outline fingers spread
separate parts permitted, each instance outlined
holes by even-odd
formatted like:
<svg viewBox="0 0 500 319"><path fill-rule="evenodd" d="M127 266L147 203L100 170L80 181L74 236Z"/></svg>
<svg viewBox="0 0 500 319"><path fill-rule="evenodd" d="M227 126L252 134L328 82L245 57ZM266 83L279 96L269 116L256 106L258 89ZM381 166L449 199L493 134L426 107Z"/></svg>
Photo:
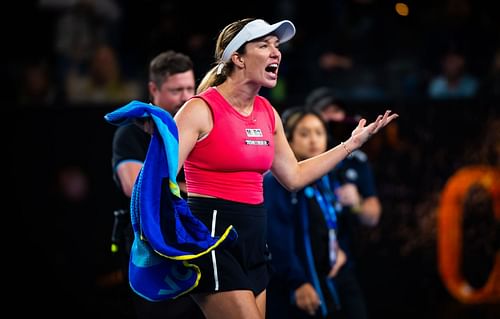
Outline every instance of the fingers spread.
<svg viewBox="0 0 500 319"><path fill-rule="evenodd" d="M360 128L364 127L366 123L366 119L362 118L362 120L361 118L358 124L358 128Z"/></svg>
<svg viewBox="0 0 500 319"><path fill-rule="evenodd" d="M376 129L375 132L376 134L380 128L384 127L394 119L398 117L399 115L396 113L391 114L392 111L387 109L382 118L378 124ZM380 118L380 115L379 116ZM378 118L377 119L378 121Z"/></svg>
<svg viewBox="0 0 500 319"><path fill-rule="evenodd" d="M391 114L388 118L388 122L392 121L392 120L397 118L400 116L396 113Z"/></svg>

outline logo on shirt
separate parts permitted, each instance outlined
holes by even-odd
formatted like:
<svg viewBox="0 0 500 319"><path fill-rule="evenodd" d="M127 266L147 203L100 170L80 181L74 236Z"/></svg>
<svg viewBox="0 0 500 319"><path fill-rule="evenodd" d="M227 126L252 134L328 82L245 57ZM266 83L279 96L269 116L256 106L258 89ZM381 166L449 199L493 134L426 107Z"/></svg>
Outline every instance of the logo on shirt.
<svg viewBox="0 0 500 319"><path fill-rule="evenodd" d="M245 129L246 133L246 136L249 137L263 137L263 133L262 133L261 129L255 128L257 129L247 128Z"/></svg>
<svg viewBox="0 0 500 319"><path fill-rule="evenodd" d="M245 140L245 144L248 145L266 146L269 146L270 144L271 143L267 140Z"/></svg>

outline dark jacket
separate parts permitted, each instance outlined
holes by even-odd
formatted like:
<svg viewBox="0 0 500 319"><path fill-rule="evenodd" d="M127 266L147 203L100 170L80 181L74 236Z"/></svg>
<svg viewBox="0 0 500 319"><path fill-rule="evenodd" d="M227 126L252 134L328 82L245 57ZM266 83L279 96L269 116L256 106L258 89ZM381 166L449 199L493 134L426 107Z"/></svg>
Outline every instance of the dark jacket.
<svg viewBox="0 0 500 319"><path fill-rule="evenodd" d="M272 318L289 318L294 317L289 313L294 311L294 291L307 281L313 285L321 300L321 307L320 312L325 316L328 311L327 306L336 302L337 296L331 280L327 278L329 266L323 267L315 259L315 254L311 237L318 235L310 233L310 226L309 199L304 190L291 193L281 186L269 172L264 178L264 203L268 212L268 243L272 258L271 263L274 270L273 276L267 291L268 300L267 317Z"/></svg>

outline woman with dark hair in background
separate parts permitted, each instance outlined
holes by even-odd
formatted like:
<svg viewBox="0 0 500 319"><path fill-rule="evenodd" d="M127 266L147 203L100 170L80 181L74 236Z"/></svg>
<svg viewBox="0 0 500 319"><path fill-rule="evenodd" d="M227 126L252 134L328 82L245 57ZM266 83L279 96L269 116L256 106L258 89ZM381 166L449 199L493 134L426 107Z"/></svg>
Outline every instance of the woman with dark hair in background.
<svg viewBox="0 0 500 319"><path fill-rule="evenodd" d="M338 183L331 172L298 191L291 192L284 188L272 174L266 174L264 178L264 204L268 211L268 232L269 246L275 271L267 290L267 313L270 318L319 318L336 317L335 311L340 307L338 294L333 279L346 261L346 255L338 244L338 203L333 189ZM285 111L282 116L285 134L298 161L308 159L327 151L328 135L326 124L317 111L296 107Z"/></svg>

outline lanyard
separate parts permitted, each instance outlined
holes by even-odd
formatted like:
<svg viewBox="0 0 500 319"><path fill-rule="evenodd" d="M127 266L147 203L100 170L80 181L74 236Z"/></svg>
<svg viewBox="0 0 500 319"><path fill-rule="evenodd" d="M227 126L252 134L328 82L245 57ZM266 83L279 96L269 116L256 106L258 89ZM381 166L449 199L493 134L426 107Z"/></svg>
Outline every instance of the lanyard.
<svg viewBox="0 0 500 319"><path fill-rule="evenodd" d="M320 187L316 184L313 186L314 194L317 202L320 207L323 214L328 227L330 229L337 230L337 218L335 209L333 205L335 200L333 192L332 193L330 185L327 174L321 178L321 183L323 184L322 191L320 191Z"/></svg>
<svg viewBox="0 0 500 319"><path fill-rule="evenodd" d="M318 184L315 184L313 187L315 197L318 204L324 216L326 223L328 227L329 243L329 257L330 265L332 266L336 263L338 246L336 234L337 224L337 220L336 213L335 209L333 205L334 195L330 188L330 184L328 180L328 175L322 177L321 181L323 185L323 192L321 192Z"/></svg>
<svg viewBox="0 0 500 319"><path fill-rule="evenodd" d="M338 215L342 213L342 204L338 201L336 196L333 190L336 189L341 186L337 178L333 182L333 189L330 182L330 180L329 175L326 175L321 178L322 190L326 198L327 202L332 203L333 203L335 212Z"/></svg>

